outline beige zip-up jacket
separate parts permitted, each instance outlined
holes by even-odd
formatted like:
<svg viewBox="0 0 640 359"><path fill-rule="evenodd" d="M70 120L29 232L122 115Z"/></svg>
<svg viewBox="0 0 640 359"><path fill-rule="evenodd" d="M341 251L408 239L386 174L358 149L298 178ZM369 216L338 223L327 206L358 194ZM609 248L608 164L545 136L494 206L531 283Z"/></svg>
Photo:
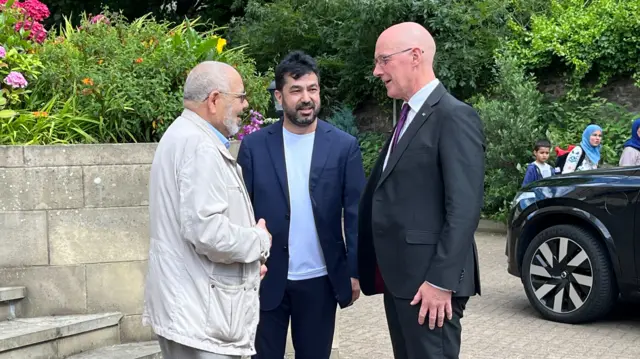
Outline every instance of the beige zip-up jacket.
<svg viewBox="0 0 640 359"><path fill-rule="evenodd" d="M149 186L150 240L149 258L144 301L143 325L151 325L157 335L187 346L223 355L248 356L255 354L255 335L259 317L259 303L260 267L269 255L270 239L266 231L256 227L253 209L244 185L240 168L231 154L205 121L192 111L185 110L166 131L157 147L151 169Z"/></svg>

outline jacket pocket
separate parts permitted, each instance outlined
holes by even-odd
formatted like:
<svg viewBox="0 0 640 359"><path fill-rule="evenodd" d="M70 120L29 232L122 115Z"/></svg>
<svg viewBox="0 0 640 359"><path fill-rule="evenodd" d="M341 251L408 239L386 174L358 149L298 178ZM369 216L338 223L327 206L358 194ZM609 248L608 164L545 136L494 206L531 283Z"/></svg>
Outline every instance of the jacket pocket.
<svg viewBox="0 0 640 359"><path fill-rule="evenodd" d="M433 245L439 243L440 233L439 231L410 230L407 230L406 233L405 240L407 244L429 245Z"/></svg>
<svg viewBox="0 0 640 359"><path fill-rule="evenodd" d="M245 341L245 337L248 335L247 324L249 317L253 311L252 309L253 303L250 302L251 295L250 290L246 289L244 285L229 285L223 284L211 278L209 286L209 292L208 309L206 321L206 334L211 337L227 343L237 343Z"/></svg>

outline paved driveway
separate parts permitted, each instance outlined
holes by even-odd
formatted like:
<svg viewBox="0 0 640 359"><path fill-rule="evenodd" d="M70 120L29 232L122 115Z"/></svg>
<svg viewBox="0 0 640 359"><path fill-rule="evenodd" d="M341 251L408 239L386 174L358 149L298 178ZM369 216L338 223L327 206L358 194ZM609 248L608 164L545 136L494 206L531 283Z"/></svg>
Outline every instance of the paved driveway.
<svg viewBox="0 0 640 359"><path fill-rule="evenodd" d="M594 324L574 326L554 323L540 319L529 305L519 280L507 274L504 250L505 237L480 234L476 236L479 249L483 296L470 299L463 321L463 342L461 355L462 359L481 358L536 358L578 359L597 358L640 358L640 305L620 304L612 315L603 321ZM381 296L363 297L351 308L344 310L340 313L340 359L393 359Z"/></svg>

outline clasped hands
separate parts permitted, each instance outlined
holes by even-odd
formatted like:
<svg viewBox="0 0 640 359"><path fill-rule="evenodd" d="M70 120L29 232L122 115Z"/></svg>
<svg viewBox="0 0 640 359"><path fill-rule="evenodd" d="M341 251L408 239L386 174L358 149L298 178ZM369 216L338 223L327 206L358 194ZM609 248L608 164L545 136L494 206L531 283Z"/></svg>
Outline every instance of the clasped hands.
<svg viewBox="0 0 640 359"><path fill-rule="evenodd" d="M444 324L445 315L448 320L452 319L451 291L443 290L435 287L426 282L424 282L420 287L410 304L414 306L420 303L420 308L418 318L418 324L424 325L427 314L429 315L428 320L429 328L434 330L436 323L438 327L442 327Z"/></svg>

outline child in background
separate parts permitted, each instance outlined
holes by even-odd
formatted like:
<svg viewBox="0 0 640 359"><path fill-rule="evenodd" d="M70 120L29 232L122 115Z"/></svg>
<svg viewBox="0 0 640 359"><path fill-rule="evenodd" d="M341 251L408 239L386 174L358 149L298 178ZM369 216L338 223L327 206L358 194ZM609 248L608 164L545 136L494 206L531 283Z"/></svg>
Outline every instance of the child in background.
<svg viewBox="0 0 640 359"><path fill-rule="evenodd" d="M553 168L547 163L550 154L551 144L548 140L538 140L535 144L533 152L535 159L535 161L529 164L523 181L522 186L535 181L552 176L553 174Z"/></svg>

